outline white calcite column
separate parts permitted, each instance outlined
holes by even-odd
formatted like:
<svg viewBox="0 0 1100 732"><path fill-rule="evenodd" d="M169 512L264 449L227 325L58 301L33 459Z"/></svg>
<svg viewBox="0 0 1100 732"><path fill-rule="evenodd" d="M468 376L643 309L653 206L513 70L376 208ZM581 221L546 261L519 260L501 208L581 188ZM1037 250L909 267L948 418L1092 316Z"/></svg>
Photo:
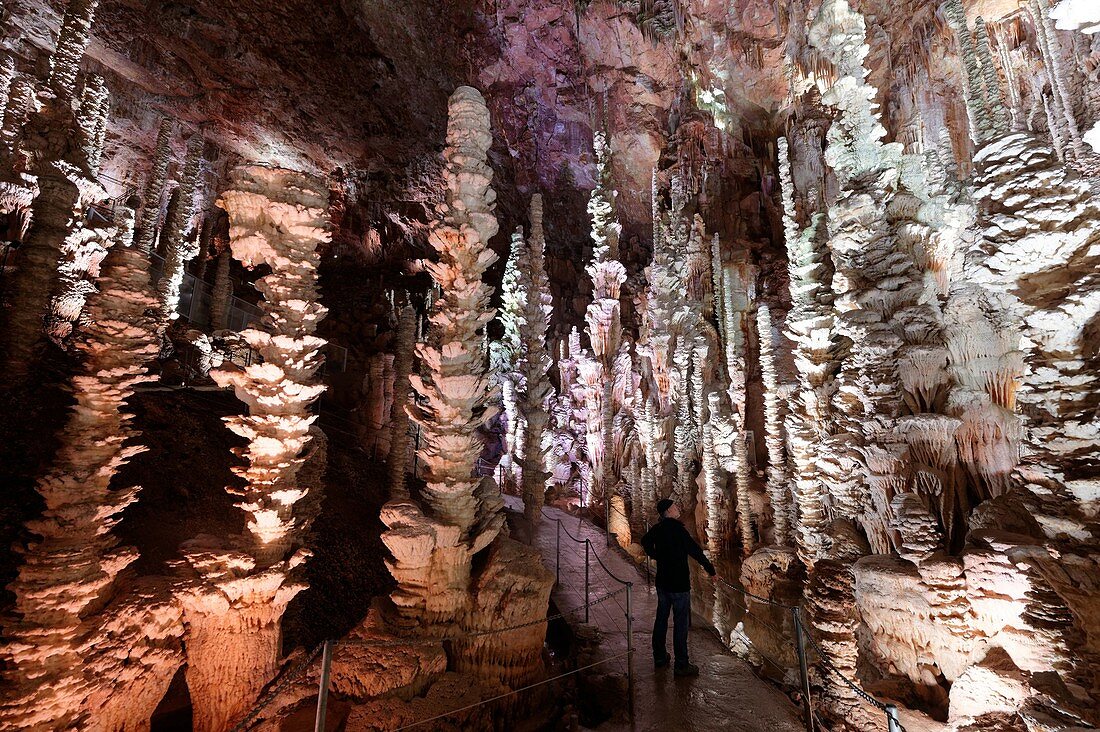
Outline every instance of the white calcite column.
<svg viewBox="0 0 1100 732"><path fill-rule="evenodd" d="M244 369L214 370L210 375L221 387L231 387L248 408L248 414L225 418L229 429L249 441L239 452L246 464L235 470L244 482L238 505L247 515L247 533L227 540L197 539L184 546L185 568L189 566L192 582L181 591L188 653L187 680L194 708L195 729L212 732L228 728L243 715L276 672L281 655L280 622L289 601L306 586L296 571L310 556L303 542L311 517L304 507L318 499L299 478L299 469L313 450L310 406L326 388L315 379L325 341L314 334L327 309L318 303L317 276L318 246L326 236L328 187L321 181L291 170L245 165L234 170L221 200L230 217L232 252L246 267L269 266L272 271L256 283L263 296L264 327L243 330L242 336L261 358Z"/></svg>
<svg viewBox="0 0 1100 732"><path fill-rule="evenodd" d="M138 557L134 547L120 547L113 531L124 509L136 500L140 486L112 486L112 479L131 458L146 448L133 443L138 434L124 405L137 386L154 378L145 367L156 354L154 322L147 314L154 303L145 258L126 241L120 241L105 261L99 290L88 299L88 324L74 343L84 358L70 385L75 406L58 438L60 446L51 468L36 486L46 510L26 527L36 538L23 552L23 564L9 589L15 596L15 620L5 626L6 641L0 649L7 691L0 707L0 726L12 730L93 729L97 723L89 708L91 698L108 690L122 695L133 691L134 673L164 676L162 694L179 663L169 646L159 658L144 652L151 644L139 633L125 639L133 662L129 669L117 663L108 629L113 617L122 617L113 604L117 576ZM146 722L157 702L137 695L129 699L131 730ZM144 610L129 606L126 616L136 618ZM149 607L165 601L163 597L148 602ZM122 226L124 240L132 227ZM171 607L162 609L171 619Z"/></svg>
<svg viewBox="0 0 1100 732"><path fill-rule="evenodd" d="M439 257L425 265L441 291L430 312L431 328L425 343L418 345L422 373L411 376L411 383L425 404L409 412L421 429L421 456L425 481L420 504L407 499L386 503L381 516L388 527L382 538L394 556L387 566L399 585L390 596L401 614L427 623L452 621L469 609L471 558L490 544L502 526L501 504L495 485L483 485L473 471L482 447L475 430L491 418L482 331L494 314L488 303L492 289L481 277L497 258L487 243L497 230L487 153L492 141L489 113L481 94L471 87L461 87L450 97L446 155L447 194L443 220L432 229L430 240Z"/></svg>

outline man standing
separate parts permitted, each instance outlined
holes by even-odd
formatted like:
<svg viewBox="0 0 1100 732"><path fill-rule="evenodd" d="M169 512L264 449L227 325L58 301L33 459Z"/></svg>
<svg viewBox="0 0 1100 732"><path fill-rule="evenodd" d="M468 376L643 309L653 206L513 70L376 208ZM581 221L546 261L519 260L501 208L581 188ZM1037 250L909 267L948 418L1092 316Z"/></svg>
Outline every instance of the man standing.
<svg viewBox="0 0 1100 732"><path fill-rule="evenodd" d="M647 555L656 560L657 567L655 580L658 602L652 637L652 644L655 666L661 669L669 664L670 658L666 648L666 639L669 613L672 612L674 621L673 644L675 658L674 675L679 676L696 676L700 670L689 662L687 641L691 615L690 584L688 556L695 558L713 579L717 573L697 542L691 537L686 528L679 520L680 506L669 499L661 499L655 506L662 519L646 533L641 542Z"/></svg>

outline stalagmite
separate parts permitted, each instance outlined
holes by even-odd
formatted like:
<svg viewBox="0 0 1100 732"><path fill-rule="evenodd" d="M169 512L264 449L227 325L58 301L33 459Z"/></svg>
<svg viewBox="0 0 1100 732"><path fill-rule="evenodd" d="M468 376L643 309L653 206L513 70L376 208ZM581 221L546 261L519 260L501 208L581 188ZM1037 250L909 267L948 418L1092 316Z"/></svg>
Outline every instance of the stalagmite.
<svg viewBox="0 0 1100 732"><path fill-rule="evenodd" d="M552 363L546 344L546 337L552 310L552 301L544 261L545 241L542 222L543 213L542 196L536 193L532 198L530 209L531 233L519 256L518 264L523 306L522 312L523 322L520 330L521 354L519 368L524 386L520 407L525 424L522 472L522 490L526 518L533 523L539 520L549 474L547 470L548 444L544 438L549 420L548 405L553 394L547 375Z"/></svg>
<svg viewBox="0 0 1100 732"><path fill-rule="evenodd" d="M975 22L974 44L977 48L977 54L980 61L985 93L984 97L989 107L990 125L990 134L994 136L1002 134L1008 131L1009 127L1004 96L1001 90L1000 79L993 61L990 45L990 39L984 19L979 16Z"/></svg>
<svg viewBox="0 0 1100 732"><path fill-rule="evenodd" d="M481 447L473 430L490 419L482 331L494 312L487 306L492 287L482 281L483 272L498 258L486 244L498 227L493 213L495 193L490 186L492 172L485 160L491 141L489 114L479 91L461 86L450 98L446 161L447 198L444 221L432 230L431 241L440 258L425 265L442 292L433 305L429 338L417 348L424 371L410 379L414 388L426 402L410 414L421 429L420 458L424 466L423 508L409 500L390 501L383 509L383 520L390 529L382 537L395 558L387 565L399 585L390 597L401 613L426 622L446 622L463 614L468 609L472 557L493 542L503 522L495 486L482 488L473 468Z"/></svg>
<svg viewBox="0 0 1100 732"><path fill-rule="evenodd" d="M162 199L167 180L167 172L171 157L171 123L167 118L163 118L160 123L152 163L144 192L143 207L137 231L137 245L145 252L151 251L155 240L162 207Z"/></svg>
<svg viewBox="0 0 1100 732"><path fill-rule="evenodd" d="M79 113L80 125L84 140L84 154L89 170L94 173L98 173L103 150L110 104L110 96L104 79L97 74L86 77Z"/></svg>
<svg viewBox="0 0 1100 732"><path fill-rule="evenodd" d="M988 140L992 132L989 104L983 89L982 73L974 47L974 40L967 25L966 16L961 0L946 0L943 7L948 20L954 29L964 67L967 84L967 108L969 115L971 137L975 143L980 144Z"/></svg>
<svg viewBox="0 0 1100 732"><path fill-rule="evenodd" d="M10 86L6 88L7 97L3 112L3 123L0 129L0 157L10 162L10 157L17 153L18 144L22 136L23 126L34 99L35 91L34 83L28 78L20 75L15 75L10 82Z"/></svg>
<svg viewBox="0 0 1100 732"><path fill-rule="evenodd" d="M498 314L498 319L503 329L502 337L490 345L491 376L495 386L499 389L505 427L502 462L505 476L509 484L518 485L522 475L520 461L523 452L522 437L522 416L518 409L519 391L523 386L517 367L521 354L521 333L523 298L520 282L519 259L523 245L523 232L521 226L512 234L510 251L501 285L502 306Z"/></svg>
<svg viewBox="0 0 1100 732"><path fill-rule="evenodd" d="M112 487L110 483L121 467L146 448L132 443L137 434L124 405L137 386L154 378L145 368L156 352L153 321L146 315L154 301L143 256L124 239L132 227L121 226L121 239L105 263L99 291L90 297L88 325L75 344L85 359L71 381L76 405L59 437L61 446L53 466L36 486L45 503L45 512L27 525L35 538L23 552L24 563L9 589L14 593L17 619L6 626L2 656L9 665L4 673L11 690L0 711L6 730L100 729L88 706L93 694L129 692L128 674L146 664L162 666L162 694L174 672L172 648L163 647L160 660L141 634L126 639L134 666L128 669L113 658L114 647L102 635L116 608L102 609L117 593L117 577L138 557L134 547L120 547L113 531L124 509L136 500L140 486ZM154 699L132 698L132 722L145 723L160 696ZM142 608L130 608L130 613L139 614Z"/></svg>
<svg viewBox="0 0 1100 732"><path fill-rule="evenodd" d="M50 60L51 66L48 85L52 91L63 104L69 104L73 98L81 62L90 40L91 30L99 0L70 0L66 8L55 51Z"/></svg>
<svg viewBox="0 0 1100 732"><path fill-rule="evenodd" d="M410 377L412 372L416 346L416 314L412 306L407 305L400 310L395 338L394 355L394 394L391 419L392 433L388 460L389 478L389 496L391 500L409 497L406 487L410 438L409 430L410 422L407 410L410 404L411 390Z"/></svg>
<svg viewBox="0 0 1100 732"><path fill-rule="evenodd" d="M211 293L210 315L211 323L211 329L216 332L224 330L228 328L230 307L233 290L233 285L230 274L232 256L230 250L227 246L217 254L214 281Z"/></svg>
<svg viewBox="0 0 1100 732"><path fill-rule="evenodd" d="M771 315L767 305L760 304L757 313L757 325L760 341L760 357L762 378L764 382L765 438L769 461L767 476L767 489L772 510L776 545L785 546L789 544L790 517L791 509L788 493L788 481L782 422L780 412Z"/></svg>
<svg viewBox="0 0 1100 732"><path fill-rule="evenodd" d="M1066 156L1071 160L1079 160L1084 154L1083 141L1068 93L1066 83L1068 76L1062 65L1062 51L1050 15L1050 6L1047 0L1029 0L1028 7L1034 20L1039 46L1043 60L1047 67L1047 74L1056 109L1052 112L1058 120L1056 127L1065 129L1067 140L1066 150L1071 154Z"/></svg>
<svg viewBox="0 0 1100 732"><path fill-rule="evenodd" d="M194 133L188 144L186 156L176 193L177 203L164 226L164 269L156 288L160 299L161 334L162 342L169 325L179 317L180 292L187 264L198 252L198 240L189 241L187 237L194 211L194 198L199 179L204 145L203 132Z"/></svg>
<svg viewBox="0 0 1100 732"><path fill-rule="evenodd" d="M326 388L315 379L325 341L313 334L327 310L317 302L318 246L326 235L328 187L304 174L277 168L247 166L236 168L220 201L229 213L233 254L249 268L266 265L272 270L256 284L263 296L264 329L248 328L241 335L263 360L242 369L213 370L211 377L222 387L230 386L249 409L248 415L226 417L230 429L250 442L238 452L247 464L234 470L244 481L239 507L247 513L247 533L224 542L211 537L199 537L185 545L182 567L190 568L193 580L181 591L188 653L187 682L194 706L195 730L222 730L239 720L277 670L280 652L280 622L287 605L306 586L296 571L311 554L303 544L317 499L299 478L299 467L317 450L309 407Z"/></svg>
<svg viewBox="0 0 1100 732"><path fill-rule="evenodd" d="M593 253L586 270L593 283L593 299L585 314L586 328L592 348L593 364L586 378L590 393L599 397L590 401L590 416L594 411L591 405L599 404L599 420L590 420L590 457L598 457L592 463L596 485L595 495L608 502L618 483L615 467L613 424L615 411L613 395L615 362L622 336L619 299L621 286L626 280L625 268L618 260L618 241L621 228L614 218L613 193L610 189L610 148L604 133L597 132L594 141L597 160L597 185L589 198L588 209L592 224ZM591 430L593 425L599 429L595 434ZM593 440L599 443L596 450Z"/></svg>
<svg viewBox="0 0 1100 732"><path fill-rule="evenodd" d="M787 316L787 335L796 345L794 360L799 375L798 395L787 417L787 436L796 470L793 492L797 508L796 541L800 559L807 568L812 568L816 558L822 549L826 525L825 506L826 488L820 468L817 445L827 434L835 385L833 379L840 353L834 342L834 321L831 292L822 280L825 270L824 253L816 240L824 225L821 214L806 231L800 231L796 219L788 142L780 137L778 148L780 176L792 306Z"/></svg>

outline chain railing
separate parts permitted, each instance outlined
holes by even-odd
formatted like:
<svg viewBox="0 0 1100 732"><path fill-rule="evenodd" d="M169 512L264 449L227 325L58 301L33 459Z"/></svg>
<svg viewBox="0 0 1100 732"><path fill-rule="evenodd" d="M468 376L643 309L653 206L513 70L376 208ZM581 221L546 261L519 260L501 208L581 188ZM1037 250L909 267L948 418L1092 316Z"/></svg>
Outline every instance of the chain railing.
<svg viewBox="0 0 1100 732"><path fill-rule="evenodd" d="M584 609L586 617L590 608L601 605L629 592L628 587L623 587L586 602L583 606L509 627L482 631L449 634L445 636L388 640L374 639L328 640L318 644L308 655L280 677L278 682L252 706L248 714L232 728L232 732L247 732L263 721L262 714L288 686L299 679L320 660L320 669L314 731L321 732L325 727L332 661L336 650L346 647L372 647L377 648L440 645L510 632L545 624L578 614ZM449 710L438 715L395 728L392 732L410 729L519 694L534 688L558 681L594 667L627 658L631 651L627 651L568 671L478 702Z"/></svg>
<svg viewBox="0 0 1100 732"><path fill-rule="evenodd" d="M807 652L807 643L816 655L818 663L835 676L862 699L885 715L888 732L905 732L898 716L896 705L883 703L864 690L854 681L848 678L834 666L810 633L801 608L776 602L750 593L743 588L733 584L720 577L715 577L718 583L744 598L744 603L732 602L756 622L770 629L793 646L798 662L799 682L803 705L804 721L808 732L814 732L816 716L813 709L809 673L809 660ZM762 603L789 614L793 630L793 638L788 638L785 630L753 613L751 606L753 602ZM765 654L757 645L753 644L754 649L762 659L773 666L781 675L785 675L788 668Z"/></svg>
<svg viewBox="0 0 1100 732"><path fill-rule="evenodd" d="M561 586L561 536L563 532L574 544L583 544L585 552L584 563L584 572L585 624L590 623L590 616L588 600L591 592L591 557L595 556L596 561L607 576L613 581L619 584L625 592L626 645L628 688L628 710L632 721L634 716L633 623L632 609L633 601L633 583L616 576L593 550L591 539L574 536L565 526L560 518L548 516L543 509L542 515L553 520L556 526L555 547L555 580L557 585Z"/></svg>

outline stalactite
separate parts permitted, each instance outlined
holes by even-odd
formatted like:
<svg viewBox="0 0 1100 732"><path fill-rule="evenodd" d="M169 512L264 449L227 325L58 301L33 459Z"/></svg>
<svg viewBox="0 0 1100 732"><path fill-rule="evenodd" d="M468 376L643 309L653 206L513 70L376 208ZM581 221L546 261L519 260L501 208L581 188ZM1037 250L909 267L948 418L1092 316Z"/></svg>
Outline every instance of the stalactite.
<svg viewBox="0 0 1100 732"><path fill-rule="evenodd" d="M164 270L157 285L157 291L160 298L161 336L163 342L169 325L179 317L180 290L188 262L198 254L198 241L189 241L187 237L194 211L194 197L198 185L203 153L204 141L202 132L196 132L188 143L185 163L181 173L177 193L177 204L165 224L165 251Z"/></svg>
<svg viewBox="0 0 1100 732"><path fill-rule="evenodd" d="M420 493L424 508L410 500L391 501L383 507L383 520L389 528L382 537L394 558L386 564L399 585L390 597L400 613L423 622L445 622L464 614L470 604L470 575L473 556L491 543L502 527L501 503L495 487L474 477L474 465L482 446L474 430L491 418L482 331L494 314L488 304L492 289L481 277L497 258L487 244L498 228L494 212L495 193L490 186L492 172L485 159L492 140L488 110L479 91L460 86L450 98L446 156L447 193L443 222L432 228L430 241L440 258L424 264L441 291L431 314L432 331L417 350L424 371L411 377L412 386L425 402L409 414L421 429L420 458L424 467L425 485Z"/></svg>
<svg viewBox="0 0 1100 732"><path fill-rule="evenodd" d="M248 268L266 265L272 270L256 284L263 296L264 330L249 327L240 334L263 360L242 369L231 368L210 372L218 386L233 387L236 396L248 405L249 414L224 418L229 428L249 442L237 451L246 464L233 470L244 480L239 507L247 513L247 533L223 543L216 539L197 539L185 545L183 567L189 567L193 580L181 590L188 655L187 680L194 710L195 730L222 730L237 722L277 671L280 649L280 621L289 601L307 586L296 572L311 554L302 544L310 524L319 486L308 485L298 473L304 462L324 449L308 409L326 388L315 379L325 341L314 334L327 309L317 302L318 246L326 235L328 189L321 181L281 168L245 166L234 169L221 201L230 216L232 253Z"/></svg>
<svg viewBox="0 0 1100 732"><path fill-rule="evenodd" d="M405 499L409 496L406 484L409 465L410 423L408 412L412 388L410 381L416 348L416 312L410 304L400 310L395 336L393 369L395 373L391 417L392 434L388 460L390 500Z"/></svg>
<svg viewBox="0 0 1100 732"><path fill-rule="evenodd" d="M98 728L88 716L89 698L105 689L124 695L133 679L126 675L157 661L141 652L142 635L129 638L134 664L129 670L115 665L107 643L102 642L103 628L113 614L100 611L115 595L118 576L138 557L135 548L119 546L113 531L126 507L136 500L140 486L111 487L112 479L129 460L146 449L132 441L138 436L124 405L137 386L152 379L145 366L156 354L153 323L146 313L154 302L143 255L130 247L125 223L119 241L105 264L100 289L88 300L89 322L75 345L84 358L70 385L76 405L59 437L60 449L49 472L36 484L46 511L27 525L36 538L23 552L24 563L9 589L14 593L17 619L4 627L7 640L0 653L8 663L4 673L11 693L0 708L6 730ZM148 720L137 718L143 711L150 716L159 697L145 710L139 705L149 699L128 699L137 710L132 722L140 724ZM174 673L171 658L161 660L168 666L161 693Z"/></svg>
<svg viewBox="0 0 1100 732"><path fill-rule="evenodd" d="M786 547L789 543L791 511L784 445L784 439L778 392L778 384L775 363L775 348L770 310L766 304L759 304L757 312L757 328L759 336L761 372L764 385L765 439L769 462L767 474L767 490L772 510L775 539L775 544Z"/></svg>
<svg viewBox="0 0 1100 732"><path fill-rule="evenodd" d="M160 123L150 171L144 193L143 208L137 231L137 244L144 252L151 252L154 243L161 212L162 199L167 182L167 172L171 157L171 123L167 118L163 118Z"/></svg>
<svg viewBox="0 0 1100 732"><path fill-rule="evenodd" d="M66 8L55 51L50 60L51 65L48 86L63 104L67 104L73 99L76 89L76 82L81 62L90 40L91 30L99 0L70 0Z"/></svg>

